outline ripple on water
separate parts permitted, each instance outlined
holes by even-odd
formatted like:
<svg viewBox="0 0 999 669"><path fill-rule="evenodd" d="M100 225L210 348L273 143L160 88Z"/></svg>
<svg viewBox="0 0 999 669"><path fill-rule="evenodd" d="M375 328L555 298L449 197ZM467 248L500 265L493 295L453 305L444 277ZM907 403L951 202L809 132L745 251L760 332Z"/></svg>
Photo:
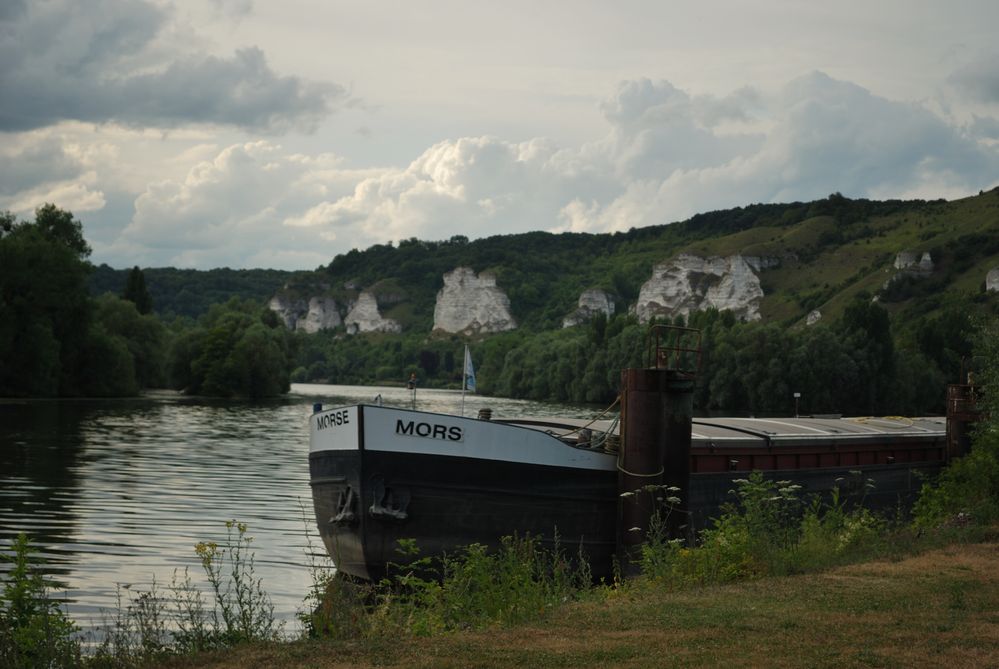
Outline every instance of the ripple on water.
<svg viewBox="0 0 999 669"><path fill-rule="evenodd" d="M198 541L225 541L227 520L236 519L249 525L256 572L275 605L275 613L284 620L293 620L309 585L306 529L315 534L308 474L308 417L316 400L330 406L372 401L379 393L387 405L411 407L413 395L405 389L346 386L295 385L289 398L265 404L192 400L163 392L137 401L0 403L0 545L7 546L18 532L27 532L37 544L70 614L84 626L101 623L101 611L115 609L117 584L148 589L155 578L158 588L168 587L175 571L187 568L196 582L203 576L193 548ZM496 415L593 415L593 409L470 396L465 397L466 416L488 405ZM457 414L461 401L459 392L417 390L417 409Z"/></svg>

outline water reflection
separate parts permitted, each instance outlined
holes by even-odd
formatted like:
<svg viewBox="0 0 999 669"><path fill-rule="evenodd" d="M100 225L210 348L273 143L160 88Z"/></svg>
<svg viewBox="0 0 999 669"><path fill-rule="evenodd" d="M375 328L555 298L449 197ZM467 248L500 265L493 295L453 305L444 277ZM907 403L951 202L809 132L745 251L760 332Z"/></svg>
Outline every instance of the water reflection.
<svg viewBox="0 0 999 669"><path fill-rule="evenodd" d="M407 389L297 384L287 398L265 403L195 401L173 393L155 393L138 400L0 402L0 544L6 547L17 533L24 530L43 549L48 571L59 579L70 615L84 626L100 622L100 612L115 607L116 583L148 588L155 577L160 586L168 584L175 569L191 568L192 577L202 578L193 548L197 541L225 539L225 520L237 519L250 525L257 570L280 618L292 620L308 588L305 527L313 524L309 484L307 419L316 401L329 406L374 401L379 394L387 406L413 407L414 396ZM496 417L519 415L594 415L595 409L482 397L469 394L464 399L464 414L473 415L488 406ZM420 410L458 414L462 402L460 392L417 389L414 404Z"/></svg>

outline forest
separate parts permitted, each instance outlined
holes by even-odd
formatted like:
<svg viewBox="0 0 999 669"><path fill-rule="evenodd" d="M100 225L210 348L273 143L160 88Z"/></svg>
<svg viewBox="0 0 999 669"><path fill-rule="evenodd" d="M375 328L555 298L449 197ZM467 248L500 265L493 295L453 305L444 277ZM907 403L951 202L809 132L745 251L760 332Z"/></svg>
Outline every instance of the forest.
<svg viewBox="0 0 999 669"><path fill-rule="evenodd" d="M90 294L88 278L93 269L87 259L92 251L83 236L82 224L70 213L48 204L37 209L34 221L19 221L9 212L0 213L0 397L105 397L134 395L144 389L169 387L200 395L260 398L287 392L293 356L292 338L276 316L257 301L234 298L212 306L197 320L177 317L167 320L151 312L153 304L142 271L135 266L117 293L107 292L95 297Z"/></svg>
<svg viewBox="0 0 999 669"><path fill-rule="evenodd" d="M671 322L700 330L702 355L694 404L703 412L788 414L798 393L801 413L921 414L942 412L946 382L956 382L972 367L971 344L975 331L999 313L999 299L968 279L999 252L995 228L999 191L958 203L849 200L837 194L811 203L757 205L698 215L684 222L605 235L532 233L472 240L459 236L438 243L411 239L342 254L315 272L288 273L271 270L190 270L93 267L80 220L50 204L39 207L32 222L3 213L0 223L0 397L124 396L163 387L206 396L262 398L286 393L292 382L402 384L414 373L422 386L461 388L463 346L469 345L477 369L478 391L488 395L608 405L617 395L621 369L647 364L649 324L640 324L626 309L655 261L678 251L723 252L737 244L764 251L777 247L805 273L778 272L765 281L764 320L740 323L728 312L700 311ZM430 331L433 302L443 272L460 265L496 272L521 326L513 331L467 338ZM389 315L405 322L404 333L345 335L342 328L310 334L289 331L266 303L276 291L308 293L318 288L347 301L360 285L389 296ZM885 248L919 247L921 242L940 267L931 279L884 281ZM615 313L569 329L558 327L582 289L597 286L612 292L621 306ZM815 306L830 316L806 328L800 318ZM822 267L832 256L848 257L835 277ZM823 270L823 284L809 276Z"/></svg>
<svg viewBox="0 0 999 669"><path fill-rule="evenodd" d="M857 300L838 323L791 330L775 324L737 322L729 312L705 311L673 322L700 330L702 355L695 393L695 405L700 411L787 415L794 407L793 393L800 393L800 411L807 413L863 415L942 413L946 382L956 382L963 364L969 363L974 329L966 312L956 309L950 318L932 319L920 332L920 344L909 347L896 344L886 310L868 300ZM514 331L494 335L469 343L476 370L478 391L487 395L609 405L618 393L621 369L648 365L650 327L623 313L610 319L598 318L583 326L533 333ZM291 375L294 381L320 380L335 383L400 384L414 372L423 385L459 388L462 380L462 353L465 339L455 336L434 337L375 334L346 337L322 333L298 336L298 366Z"/></svg>

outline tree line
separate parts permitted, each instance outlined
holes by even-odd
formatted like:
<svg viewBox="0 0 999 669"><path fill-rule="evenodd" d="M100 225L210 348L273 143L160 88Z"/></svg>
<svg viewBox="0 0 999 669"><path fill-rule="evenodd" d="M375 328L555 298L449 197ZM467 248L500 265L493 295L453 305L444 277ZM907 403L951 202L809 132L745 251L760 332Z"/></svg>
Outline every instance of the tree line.
<svg viewBox="0 0 999 669"><path fill-rule="evenodd" d="M34 221L19 221L10 212L0 212L0 397L131 396L146 388L173 388L202 395L264 397L287 392L293 359L293 339L273 313L256 301L235 299L213 306L199 320L179 317L166 321L152 314L152 300L140 268L133 268L119 294L108 292L93 298L88 288L90 246L84 238L81 223L69 212L48 204L36 209Z"/></svg>
<svg viewBox="0 0 999 669"><path fill-rule="evenodd" d="M518 398L608 404L617 396L621 369L646 365L649 328L625 313L564 329L524 328L473 340L418 332L345 336L341 332L293 333L260 300L234 298L212 305L198 318L158 315L142 270L135 266L118 290L93 297L87 291L90 251L79 222L69 213L47 204L36 211L34 221L17 221L9 212L0 216L0 396L128 396L146 388L169 387L200 395L264 397L286 393L291 381L363 384L402 384L414 373L422 385L458 388L462 381L462 348L469 343L477 369L479 393ZM728 312L705 311L674 321L702 331L702 356L694 404L704 411L789 413L795 392L800 394L799 410L808 413L937 413L942 411L945 382L958 380L970 354L971 320L962 303L903 332L893 332L888 310L862 293L836 322L793 328L775 323L741 323ZM468 240L452 239L448 245L462 248ZM409 243L386 253L409 252ZM787 210L763 208L768 216ZM582 236L577 242L584 247L591 242Z"/></svg>
<svg viewBox="0 0 999 669"><path fill-rule="evenodd" d="M799 393L798 409L803 413L882 414L935 414L944 411L945 384L957 381L969 361L974 328L965 312L956 307L954 313L927 321L910 337L894 335L888 312L868 296L859 296L838 322L791 329L776 324L738 322L730 312L704 311L671 322L700 330L701 358L695 393L695 406L704 411L787 415L795 408L794 393ZM331 333L298 334L298 355L293 380L353 384L401 384L414 372L422 385L459 388L462 382L462 347L469 342L476 367L478 391L484 394L546 401L609 404L619 393L621 369L648 366L650 326L621 313L609 319L599 317L580 327L532 332L517 330L470 341L454 336L365 334L348 337Z"/></svg>

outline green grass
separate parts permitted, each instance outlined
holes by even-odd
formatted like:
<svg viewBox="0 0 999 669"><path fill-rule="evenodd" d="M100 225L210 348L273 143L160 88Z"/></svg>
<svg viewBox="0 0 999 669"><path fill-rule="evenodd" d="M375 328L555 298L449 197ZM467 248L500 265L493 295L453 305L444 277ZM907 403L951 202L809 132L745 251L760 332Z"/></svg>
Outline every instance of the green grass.
<svg viewBox="0 0 999 669"><path fill-rule="evenodd" d="M730 584L670 591L640 578L626 586L572 603L534 622L427 637L383 637L351 641L317 641L243 646L221 653L172 658L159 666L238 668L249 666L311 667L635 667L658 666L701 667L869 667L994 666L999 660L999 576L994 568L999 549L994 537L986 543L963 543L903 559L846 566L816 574L765 578Z"/></svg>

